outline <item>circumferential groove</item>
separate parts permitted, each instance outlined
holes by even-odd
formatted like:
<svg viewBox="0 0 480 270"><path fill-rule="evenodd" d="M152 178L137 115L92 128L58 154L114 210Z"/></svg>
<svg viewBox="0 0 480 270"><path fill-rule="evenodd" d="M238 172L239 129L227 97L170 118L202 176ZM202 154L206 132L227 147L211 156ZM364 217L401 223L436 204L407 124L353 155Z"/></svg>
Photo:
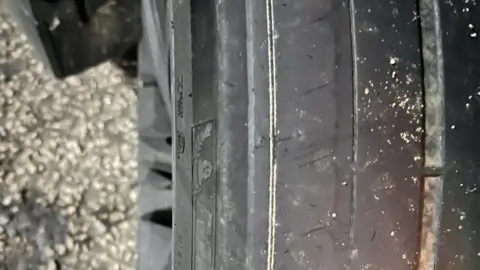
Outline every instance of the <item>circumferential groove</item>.
<svg viewBox="0 0 480 270"><path fill-rule="evenodd" d="M439 240L443 180L444 156L444 132L445 128L444 111L444 81L443 62L442 39L440 21L440 13L438 0L419 0L419 6L421 26L422 44L424 101L425 105L424 111L425 123L424 127L425 131L424 172L436 172L424 176L423 197L421 216L421 237L418 270L435 270L436 266Z"/></svg>
<svg viewBox="0 0 480 270"><path fill-rule="evenodd" d="M269 103L269 133L270 137L269 144L269 196L268 221L267 261L267 270L273 270L275 266L275 256L276 223L276 187L277 183L276 174L277 172L275 152L276 148L276 113L277 108L276 91L276 50L275 45L276 37L274 11L274 0L266 0L267 35L268 51L268 81Z"/></svg>

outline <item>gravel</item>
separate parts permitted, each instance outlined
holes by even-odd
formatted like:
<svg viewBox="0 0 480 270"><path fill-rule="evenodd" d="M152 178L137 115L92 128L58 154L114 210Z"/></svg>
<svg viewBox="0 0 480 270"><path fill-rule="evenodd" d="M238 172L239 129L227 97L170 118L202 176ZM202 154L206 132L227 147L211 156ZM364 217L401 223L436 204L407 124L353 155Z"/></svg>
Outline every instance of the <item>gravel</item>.
<svg viewBox="0 0 480 270"><path fill-rule="evenodd" d="M133 82L111 63L107 63L81 74L62 81L56 80L37 59L26 38L7 15L0 1L0 215L0 269L134 269L136 264L137 200L137 167L136 96L133 90Z"/></svg>

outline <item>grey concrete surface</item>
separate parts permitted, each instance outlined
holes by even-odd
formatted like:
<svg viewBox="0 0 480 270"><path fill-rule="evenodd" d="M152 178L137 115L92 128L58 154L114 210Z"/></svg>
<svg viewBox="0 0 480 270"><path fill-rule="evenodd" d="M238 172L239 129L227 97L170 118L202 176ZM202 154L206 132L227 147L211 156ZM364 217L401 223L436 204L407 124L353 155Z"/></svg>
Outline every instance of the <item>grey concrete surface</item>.
<svg viewBox="0 0 480 270"><path fill-rule="evenodd" d="M0 269L135 269L136 260L137 208L137 170L136 153L137 143L136 120L136 96L133 90L133 82L127 79L121 71L108 63L61 82L53 78L36 57L26 38L9 17L0 2Z"/></svg>

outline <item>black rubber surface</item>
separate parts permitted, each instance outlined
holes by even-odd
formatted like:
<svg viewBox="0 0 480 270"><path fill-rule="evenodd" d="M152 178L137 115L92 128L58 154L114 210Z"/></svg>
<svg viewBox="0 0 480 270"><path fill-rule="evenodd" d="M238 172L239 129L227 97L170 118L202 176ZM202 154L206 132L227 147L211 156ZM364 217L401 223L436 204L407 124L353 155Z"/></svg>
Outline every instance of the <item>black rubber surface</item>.
<svg viewBox="0 0 480 270"><path fill-rule="evenodd" d="M480 214L479 210L480 200L479 192L480 184L480 143L479 139L480 125L479 117L480 109L480 49L480 37L476 35L480 25L480 7L469 1L455 1L451 3L440 1L440 15L442 31L444 62L445 102L445 150L446 158L443 194L440 239L438 266L438 270L455 269L478 269L480 265Z"/></svg>
<svg viewBox="0 0 480 270"><path fill-rule="evenodd" d="M474 4L440 2L441 12L427 19L434 23L441 19L443 37L422 31L420 24L420 4L416 1L256 1L212 1L172 2L173 25L172 72L176 118L175 124L177 165L174 173L176 198L174 245L174 266L179 269L426 269L436 263L440 269L476 269L478 257L474 212L478 159L474 146L477 130L473 121L477 107L476 44L473 15L462 15L459 10L475 12ZM427 84L422 80L431 74L424 69L429 50L422 50L422 42L435 44L435 39L441 39L437 54L445 57L445 86L435 98L446 108L442 130L447 127L445 149L425 149L425 110L424 86L443 87L443 77L434 77L436 84ZM437 181L445 181L443 196L429 195L442 217L427 217L441 222L422 228L424 177L439 177ZM447 167L424 168L424 151L446 153ZM434 240L421 242L421 234L431 227ZM419 262L422 251L435 261L439 244L438 258L436 262ZM443 147L443 143L426 147Z"/></svg>
<svg viewBox="0 0 480 270"><path fill-rule="evenodd" d="M350 32L349 18L350 14L345 1L305 1L287 2L276 2L273 7L277 37L273 41L278 53L276 57L277 108L276 133L274 138L277 173L276 207L277 207L274 263L278 269L303 269L316 268L335 269L339 266L348 264L350 244L349 242L352 198L351 193L352 187L353 127L353 79L350 35L341 34Z"/></svg>
<svg viewBox="0 0 480 270"><path fill-rule="evenodd" d="M176 207L174 214L174 264L176 269L415 269L419 250L422 164L422 67L419 20L415 18L416 1L397 3L359 0L351 1L246 1L212 1L173 1L173 85L176 116L175 131L182 145L176 153L175 187Z"/></svg>
<svg viewBox="0 0 480 270"><path fill-rule="evenodd" d="M370 264L372 269L417 269L417 260L419 249L419 237L421 197L422 159L423 154L422 135L423 120L422 113L422 66L419 24L416 1L375 1L355 0L353 4L355 68L356 106L354 152L355 150L354 194L352 234L352 252L359 256L352 256L351 269L361 269Z"/></svg>

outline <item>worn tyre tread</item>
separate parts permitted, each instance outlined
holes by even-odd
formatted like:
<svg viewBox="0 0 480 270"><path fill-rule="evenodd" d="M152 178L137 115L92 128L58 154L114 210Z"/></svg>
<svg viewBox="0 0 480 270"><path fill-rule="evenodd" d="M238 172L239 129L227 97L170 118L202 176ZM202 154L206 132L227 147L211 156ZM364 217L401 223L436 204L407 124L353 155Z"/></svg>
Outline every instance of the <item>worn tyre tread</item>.
<svg viewBox="0 0 480 270"><path fill-rule="evenodd" d="M440 0L440 10L449 14L430 18L425 16L426 0L392 1L257 1L171 1L172 30L171 77L175 116L174 133L185 140L175 153L174 186L176 197L173 262L177 269L433 269L436 261L459 261L447 254L439 239L451 239L441 231L440 219L452 219L441 202L454 204L441 188L452 168L431 166L425 158L444 151L441 141L446 123L431 119L431 104L435 104L436 117L440 120L450 101L442 95L443 66L428 61L430 46L426 43L451 42L451 36L434 34L440 28L428 22L448 24L445 18L461 21ZM451 157L447 145L445 157L472 163L476 157ZM463 253L465 265L473 265L475 252ZM472 53L465 54L466 68L476 68ZM432 97L423 90L433 88L440 103L432 103ZM470 232L462 232L466 247L471 242ZM198 170L198 164L205 164L207 171ZM449 49L445 55L457 53ZM477 134L472 130L465 137Z"/></svg>

